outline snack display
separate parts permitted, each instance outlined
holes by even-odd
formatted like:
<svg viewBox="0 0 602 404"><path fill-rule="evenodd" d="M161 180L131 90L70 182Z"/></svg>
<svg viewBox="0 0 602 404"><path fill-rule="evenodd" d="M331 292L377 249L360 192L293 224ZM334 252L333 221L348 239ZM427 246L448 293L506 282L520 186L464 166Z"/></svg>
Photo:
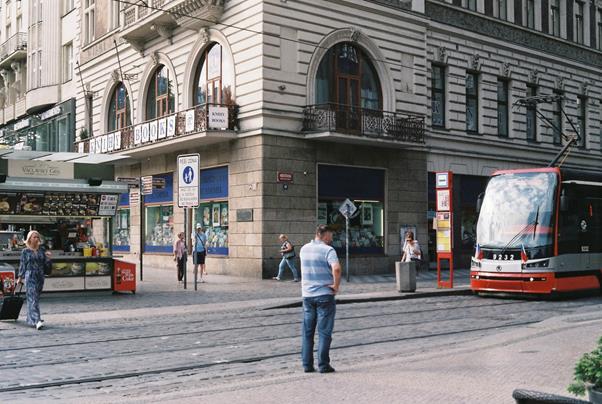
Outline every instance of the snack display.
<svg viewBox="0 0 602 404"><path fill-rule="evenodd" d="M99 195L93 194L74 194L52 193L47 193L42 209L42 214L54 216L96 216L98 213L98 205Z"/></svg>

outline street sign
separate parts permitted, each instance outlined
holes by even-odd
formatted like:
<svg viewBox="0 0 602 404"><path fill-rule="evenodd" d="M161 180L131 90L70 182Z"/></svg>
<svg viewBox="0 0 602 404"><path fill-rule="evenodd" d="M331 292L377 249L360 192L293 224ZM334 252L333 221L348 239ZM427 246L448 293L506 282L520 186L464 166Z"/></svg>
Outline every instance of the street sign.
<svg viewBox="0 0 602 404"><path fill-rule="evenodd" d="M151 195L153 190L153 177L151 176L143 176L141 177L142 191L142 195Z"/></svg>
<svg viewBox="0 0 602 404"><path fill-rule="evenodd" d="M178 206L182 208L199 207L199 173L200 155L197 154L178 155Z"/></svg>
<svg viewBox="0 0 602 404"><path fill-rule="evenodd" d="M137 207L139 206L140 202L140 189L138 188L130 188L129 193L129 204L130 208Z"/></svg>
<svg viewBox="0 0 602 404"><path fill-rule="evenodd" d="M277 172L277 182L282 183L292 183L293 181L293 173L289 172Z"/></svg>
<svg viewBox="0 0 602 404"><path fill-rule="evenodd" d="M160 189L164 189L166 183L165 178L155 177L154 178L153 176L152 183L153 188Z"/></svg>
<svg viewBox="0 0 602 404"><path fill-rule="evenodd" d="M346 199L342 204L339 209L342 215L348 218L354 214L356 212L357 208L353 203L353 202L348 199Z"/></svg>
<svg viewBox="0 0 602 404"><path fill-rule="evenodd" d="M119 182L134 186L139 186L139 179L136 177L117 177L117 182Z"/></svg>

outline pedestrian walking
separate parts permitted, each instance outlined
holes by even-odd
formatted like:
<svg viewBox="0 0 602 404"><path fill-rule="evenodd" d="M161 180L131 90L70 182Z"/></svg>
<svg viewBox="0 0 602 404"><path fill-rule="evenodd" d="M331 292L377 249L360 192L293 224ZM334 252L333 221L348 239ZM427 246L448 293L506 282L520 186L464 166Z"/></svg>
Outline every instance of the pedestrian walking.
<svg viewBox="0 0 602 404"><path fill-rule="evenodd" d="M281 234L279 237L280 242L282 243L280 249L280 253L282 257L279 267L278 275L272 279L279 281L281 280L284 274L285 268L287 266L290 268L293 274L293 282L299 282L298 272L295 265L295 255L294 246L288 239L287 235Z"/></svg>
<svg viewBox="0 0 602 404"><path fill-rule="evenodd" d="M174 261L176 261L178 282L182 283L184 275L184 269L185 263L187 259L187 254L185 240L184 241L185 233L181 231L178 235L178 239L175 244L174 249Z"/></svg>
<svg viewBox="0 0 602 404"><path fill-rule="evenodd" d="M199 274L199 282L203 283L204 282L202 278L203 274L207 275L206 270L205 262L206 256L206 249L207 237L201 224L197 222L196 227L194 247L194 273L195 277ZM199 265L201 269L200 274L198 270Z"/></svg>
<svg viewBox="0 0 602 404"><path fill-rule="evenodd" d="M27 324L35 326L38 331L44 327L44 323L41 318L39 304L40 295L43 289L45 272L51 267L51 253L40 246L41 240L40 234L36 231L30 231L27 236L26 241L26 248L22 251L19 265L17 284L25 282L27 305Z"/></svg>
<svg viewBox="0 0 602 404"><path fill-rule="evenodd" d="M412 231L408 231L405 236L405 240L403 248L403 254L402 252L401 262L406 262L415 261L420 262L422 258L421 250L417 240L414 239L414 235Z"/></svg>
<svg viewBox="0 0 602 404"><path fill-rule="evenodd" d="M341 278L341 266L334 248L330 246L333 237L332 230L325 225L318 225L314 240L303 246L300 251L302 282L303 312L302 349L302 364L306 373L315 372L313 351L315 331L317 327L319 337L318 348L318 369L320 373L330 373L336 371L330 364L329 353L334 325L336 309L335 296L339 289Z"/></svg>

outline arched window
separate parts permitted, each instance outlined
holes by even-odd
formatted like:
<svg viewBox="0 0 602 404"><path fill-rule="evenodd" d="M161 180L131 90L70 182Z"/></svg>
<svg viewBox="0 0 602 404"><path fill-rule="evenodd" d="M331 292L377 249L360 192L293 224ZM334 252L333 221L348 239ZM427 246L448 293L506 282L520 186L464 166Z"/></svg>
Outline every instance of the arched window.
<svg viewBox="0 0 602 404"><path fill-rule="evenodd" d="M194 84L193 105L210 104L223 104L230 105L234 104L233 93L232 91L234 79L231 72L233 71L230 58L224 55L223 47L218 43L212 43L204 50L196 70Z"/></svg>
<svg viewBox="0 0 602 404"><path fill-rule="evenodd" d="M160 65L152 76L147 92L146 105L146 118L147 120L164 116L169 114L175 112L175 105L174 84L167 67L163 65Z"/></svg>
<svg viewBox="0 0 602 404"><path fill-rule="evenodd" d="M121 129L127 126L131 125L131 116L129 95L125 86L123 83L119 83L114 90L110 100L108 116L108 130L113 131Z"/></svg>
<svg viewBox="0 0 602 404"><path fill-rule="evenodd" d="M379 78L373 65L366 54L354 44L347 42L342 42L329 49L320 63L317 73L316 82L316 104L334 104L378 110L382 109L382 93Z"/></svg>

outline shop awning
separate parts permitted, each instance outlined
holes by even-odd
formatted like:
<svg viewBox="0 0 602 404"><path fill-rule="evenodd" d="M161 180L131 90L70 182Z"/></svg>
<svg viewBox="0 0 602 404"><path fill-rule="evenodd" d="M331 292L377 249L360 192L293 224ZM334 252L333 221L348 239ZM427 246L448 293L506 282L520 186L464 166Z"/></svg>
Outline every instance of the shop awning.
<svg viewBox="0 0 602 404"><path fill-rule="evenodd" d="M117 165L134 163L134 160L129 156L125 155L86 153L64 152L50 152L38 151L18 150L7 149L3 150L0 150L0 158L4 159L27 160L65 162L91 164L108 164Z"/></svg>
<svg viewBox="0 0 602 404"><path fill-rule="evenodd" d="M89 181L82 179L61 180L61 179L46 180L33 178L25 178L7 177L4 183L0 183L0 192L57 192L80 193L120 194L128 192L128 185L121 182L103 180L99 185L90 185Z"/></svg>

